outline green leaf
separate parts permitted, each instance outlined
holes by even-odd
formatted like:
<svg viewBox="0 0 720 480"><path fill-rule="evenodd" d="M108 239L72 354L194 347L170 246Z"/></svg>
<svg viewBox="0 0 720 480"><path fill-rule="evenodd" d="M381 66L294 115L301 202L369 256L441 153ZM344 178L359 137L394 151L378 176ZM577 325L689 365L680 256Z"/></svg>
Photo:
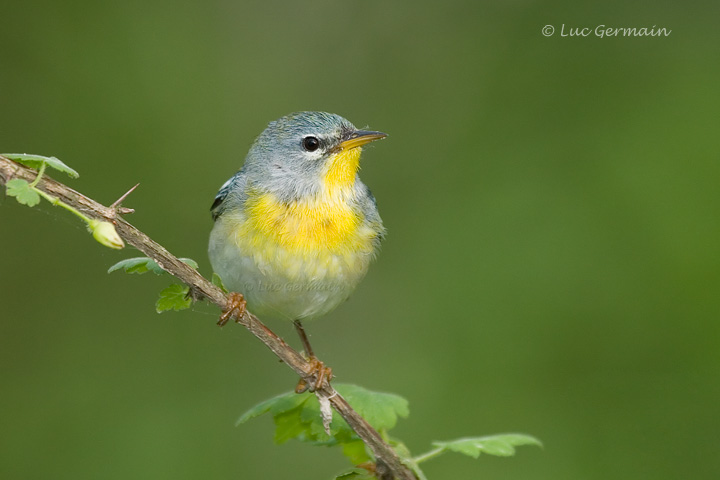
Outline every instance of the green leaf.
<svg viewBox="0 0 720 480"><path fill-rule="evenodd" d="M413 459L411 454L407 446L402 442L396 439L391 438L387 441L393 448L400 458L404 461L412 461Z"/></svg>
<svg viewBox="0 0 720 480"><path fill-rule="evenodd" d="M147 257L136 257L123 260L115 264L108 269L108 274L121 269L130 274L134 273L139 274L150 272L160 275L166 273L155 261ZM197 269L199 265L193 259L187 258L180 258L181 261L191 266L192 268Z"/></svg>
<svg viewBox="0 0 720 480"><path fill-rule="evenodd" d="M136 273L141 274L151 271L156 274L161 274L164 272L155 261L147 257L136 257L123 260L115 264L108 269L108 274L121 269L130 274Z"/></svg>
<svg viewBox="0 0 720 480"><path fill-rule="evenodd" d="M213 273L211 281L214 285L221 289L224 293L228 293L227 289L224 285L221 278L217 273L213 272Z"/></svg>
<svg viewBox="0 0 720 480"><path fill-rule="evenodd" d="M39 170L43 163L47 166L64 173L73 178L79 178L79 173L55 157L47 157L38 155L26 154L2 154L3 156L36 170Z"/></svg>
<svg viewBox="0 0 720 480"><path fill-rule="evenodd" d="M452 451L470 456L477 459L481 453L498 456L510 456L514 455L516 446L531 445L542 446L541 442L537 439L529 435L512 433L481 437L463 438L446 442L433 442L433 445L445 451Z"/></svg>
<svg viewBox="0 0 720 480"><path fill-rule="evenodd" d="M396 425L398 417L406 418L409 414L408 401L402 397L394 394L387 393L373 392L355 385L345 384L341 384L335 386L338 391L358 413L362 416L377 430L387 430L391 429Z"/></svg>
<svg viewBox="0 0 720 480"><path fill-rule="evenodd" d="M179 258L179 260L197 270L199 267L198 263L194 260L190 258Z"/></svg>
<svg viewBox="0 0 720 480"><path fill-rule="evenodd" d="M345 456L348 457L352 464L357 465L367 462L371 461L371 459L367 452L364 442L361 440L355 440L342 444L342 451Z"/></svg>
<svg viewBox="0 0 720 480"><path fill-rule="evenodd" d="M244 423L251 419L269 412L274 416L288 411L298 407L308 400L312 396L308 393L302 394L296 394L293 392L279 395L262 402L244 413L235 424L238 425Z"/></svg>
<svg viewBox="0 0 720 480"><path fill-rule="evenodd" d="M177 284L172 284L160 292L160 297L156 303L156 311L160 313L171 310L179 311L189 308L192 303L192 299L188 297L189 287L185 285Z"/></svg>
<svg viewBox="0 0 720 480"><path fill-rule="evenodd" d="M323 427L319 404L315 395L308 392L298 395L292 391L272 398L257 405L242 415L237 423L241 424L251 419L267 413L271 414L276 426L274 439L279 444L294 438L307 443L330 446L341 445L345 454L355 463L361 463L369 459L362 443L342 418L334 412L330 428L331 435L327 434ZM335 384L335 388L347 399L350 404L376 428L386 430L394 426L398 416L408 416L407 401L396 395L372 392L354 385Z"/></svg>
<svg viewBox="0 0 720 480"><path fill-rule="evenodd" d="M336 476L334 480L377 480L377 478L368 471L362 468L354 468Z"/></svg>
<svg viewBox="0 0 720 480"><path fill-rule="evenodd" d="M15 197L19 203L32 207L36 205L40 202L40 195L32 188L28 182L23 179L12 179L6 183L6 192L8 196Z"/></svg>
<svg viewBox="0 0 720 480"><path fill-rule="evenodd" d="M280 444L284 443L294 438L298 438L303 439L308 433L308 426L301 421L301 408L297 408L275 415L274 420L276 427L274 438L275 443Z"/></svg>

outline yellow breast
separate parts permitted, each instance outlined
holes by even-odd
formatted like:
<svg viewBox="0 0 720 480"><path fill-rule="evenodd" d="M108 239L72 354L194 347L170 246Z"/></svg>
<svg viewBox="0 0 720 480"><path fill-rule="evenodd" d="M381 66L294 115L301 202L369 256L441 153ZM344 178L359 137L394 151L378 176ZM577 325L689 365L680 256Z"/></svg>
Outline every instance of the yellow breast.
<svg viewBox="0 0 720 480"><path fill-rule="evenodd" d="M382 227L368 222L362 213L351 207L347 200L353 190L360 148L344 151L331 158L323 177L325 188L321 193L291 202L283 202L272 194L249 190L242 215L235 221L230 220L227 225L240 253L252 258L255 265L268 275L282 275L288 278L361 278L373 256Z"/></svg>
<svg viewBox="0 0 720 480"><path fill-rule="evenodd" d="M338 197L314 198L288 203L278 201L272 194L250 194L246 206L246 220L236 227L237 242L254 250L278 247L298 256L317 255L325 253L344 256L350 254L372 254L377 233L369 226L364 224L364 218Z"/></svg>

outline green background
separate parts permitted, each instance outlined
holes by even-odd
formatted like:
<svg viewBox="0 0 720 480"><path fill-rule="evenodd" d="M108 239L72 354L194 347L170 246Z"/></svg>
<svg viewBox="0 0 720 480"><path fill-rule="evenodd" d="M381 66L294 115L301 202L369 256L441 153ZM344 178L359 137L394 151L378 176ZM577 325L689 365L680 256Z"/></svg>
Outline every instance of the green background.
<svg viewBox="0 0 720 480"><path fill-rule="evenodd" d="M391 135L364 152L362 177L375 194L389 233L380 257L352 298L329 316L308 326L315 349L335 370L338 380L408 397L412 414L393 431L417 454L428 449L430 441L511 431L529 432L544 441L544 449L523 447L515 458L445 456L426 465L430 479L717 479L720 475L720 297L720 135L720 39L718 2L557 2L219 1L132 1L4 2L0 7L0 151L55 155L82 173L71 186L108 205L138 181L142 183L125 204L138 210L127 219L179 256L193 257L209 275L206 244L211 222L208 209L219 186L241 166L247 147L268 122L294 110L327 110ZM205 304L181 313L155 314L153 303L168 279L104 273L117 260L138 255L131 248L119 253L99 246L69 214L46 205L30 210L5 197L0 206L0 475L9 479L200 479L327 479L346 466L340 452L295 443L273 446L271 420L262 417L236 429L233 421L254 403L294 387L294 375L241 327L216 328L217 312ZM561 26L666 27L671 36L636 38L560 37ZM270 325L297 345L289 324ZM540 32L548 23L557 29L550 38Z"/></svg>

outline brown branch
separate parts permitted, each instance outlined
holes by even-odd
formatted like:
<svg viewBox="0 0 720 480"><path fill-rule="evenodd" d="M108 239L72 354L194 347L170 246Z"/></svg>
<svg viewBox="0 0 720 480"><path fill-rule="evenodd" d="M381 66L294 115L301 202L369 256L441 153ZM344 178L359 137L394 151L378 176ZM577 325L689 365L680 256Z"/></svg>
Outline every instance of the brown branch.
<svg viewBox="0 0 720 480"><path fill-rule="evenodd" d="M119 202L112 208L106 207L58 182L44 175L35 187L75 208L91 218L106 220L114 224L120 236L129 244L135 247L157 262L160 267L189 286L197 298L206 298L224 311L228 308L228 296L221 290L171 253L118 215ZM373 453L377 462L376 474L383 480L395 478L403 480L416 480L415 476L402 462L394 450L385 442L377 431L347 403L345 399L330 385L326 381L324 386L318 389L317 394L328 399L337 412L342 416ZM315 385L315 380L312 366L305 358L269 329L253 314L246 312L245 316L235 319L267 346L271 351L310 385ZM19 178L31 182L36 178L37 172L0 155L0 185L4 186L10 179Z"/></svg>

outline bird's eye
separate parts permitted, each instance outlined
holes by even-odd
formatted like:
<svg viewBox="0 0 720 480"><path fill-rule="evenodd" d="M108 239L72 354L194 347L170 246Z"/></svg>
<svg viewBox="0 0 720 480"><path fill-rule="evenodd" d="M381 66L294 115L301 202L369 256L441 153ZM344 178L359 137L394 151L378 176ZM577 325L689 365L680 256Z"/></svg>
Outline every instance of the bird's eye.
<svg viewBox="0 0 720 480"><path fill-rule="evenodd" d="M313 136L308 136L302 139L302 144L303 148L307 151L312 152L316 150L320 147L320 142L318 138Z"/></svg>

